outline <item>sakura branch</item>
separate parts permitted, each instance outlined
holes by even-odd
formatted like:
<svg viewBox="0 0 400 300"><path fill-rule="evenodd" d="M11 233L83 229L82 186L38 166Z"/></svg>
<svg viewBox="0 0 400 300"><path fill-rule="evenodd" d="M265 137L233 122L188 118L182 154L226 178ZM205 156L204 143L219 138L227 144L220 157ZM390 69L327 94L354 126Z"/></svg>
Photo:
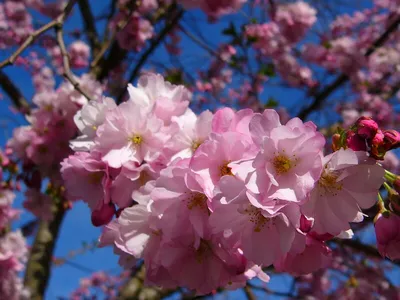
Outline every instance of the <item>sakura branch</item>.
<svg viewBox="0 0 400 300"><path fill-rule="evenodd" d="M57 18L50 22L44 25L35 31L31 34L29 36L24 42L9 58L4 61L0 63L0 69L6 66L14 64L17 58L33 43L34 43L39 36L51 29L61 25L70 13L73 7L77 0L70 0L61 14Z"/></svg>

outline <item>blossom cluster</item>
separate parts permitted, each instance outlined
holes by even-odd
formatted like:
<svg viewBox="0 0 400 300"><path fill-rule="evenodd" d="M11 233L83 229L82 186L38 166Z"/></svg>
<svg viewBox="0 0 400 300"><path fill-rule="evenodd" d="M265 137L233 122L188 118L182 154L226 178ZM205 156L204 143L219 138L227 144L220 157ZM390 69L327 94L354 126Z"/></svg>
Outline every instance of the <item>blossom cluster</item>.
<svg viewBox="0 0 400 300"><path fill-rule="evenodd" d="M73 120L76 113L88 100L82 95L69 83L65 82L56 90L46 90L36 93L32 101L37 107L31 110L30 114L27 118L30 124L26 126L19 127L14 130L13 137L8 141L7 146L8 149L22 166L23 173L21 178L27 186L25 193L25 197L24 207L38 217L45 220L49 220L52 218L51 207L51 198L47 195L41 192L42 182L43 178L49 178L51 182L57 186L62 186L62 180L59 172L60 166L60 162L72 152L69 146L69 140L73 139L77 134L78 130ZM102 93L102 87L88 75L84 75L78 80L82 88L88 92L93 98L100 97Z"/></svg>
<svg viewBox="0 0 400 300"><path fill-rule="evenodd" d="M284 5L279 5L271 18L271 21L263 24L250 24L246 26L245 33L248 40L252 42L253 47L266 57L271 58L277 70L281 76L293 86L300 86L302 85L313 86L314 82L312 76L312 72L308 67L300 65L292 52L294 47L306 34L316 21L316 10L306 3L302 1L298 1L293 3Z"/></svg>
<svg viewBox="0 0 400 300"><path fill-rule="evenodd" d="M14 300L29 299L29 292L24 287L21 279L18 274L24 269L24 264L26 263L28 251L26 241L20 231L10 231L11 222L19 217L20 211L12 207L15 197L14 191L18 186L10 180L6 180L5 172L13 172L16 165L4 153L0 152L0 238L0 295L6 299Z"/></svg>
<svg viewBox="0 0 400 300"><path fill-rule="evenodd" d="M333 237L351 238L350 223L364 220L361 210L375 205L378 191L384 180L384 170L366 152L341 149L329 155L323 155L325 139L313 123L294 118L283 124L275 110L268 109L261 113L255 113L250 109L236 111L224 107L214 114L206 110L197 117L188 106L192 94L182 86L175 86L163 80L162 76L149 73L141 77L137 87L128 86L129 100L117 106L110 98L99 98L84 105L74 118L81 135L70 144L76 152L63 161L61 171L70 200L84 200L92 210L92 223L97 226L106 225L100 240L102 246L113 245L122 265L127 268L133 267L138 259L143 259L146 267L146 283L168 288L183 286L204 295L219 287L237 288L244 285L247 280L256 276L265 281L269 278L260 268L274 265L276 269L298 275L313 272L329 263L330 251L325 242Z"/></svg>

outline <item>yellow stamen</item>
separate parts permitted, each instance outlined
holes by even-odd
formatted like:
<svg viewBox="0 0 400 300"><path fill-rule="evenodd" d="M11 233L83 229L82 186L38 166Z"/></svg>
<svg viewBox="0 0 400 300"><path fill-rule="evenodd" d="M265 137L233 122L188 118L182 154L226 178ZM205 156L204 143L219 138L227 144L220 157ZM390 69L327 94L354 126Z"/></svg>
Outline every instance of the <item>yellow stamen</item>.
<svg viewBox="0 0 400 300"><path fill-rule="evenodd" d="M193 192L192 194L191 192L187 200L187 206L189 210L193 210L192 209L197 207L198 208L208 210L207 203L207 198L204 194L196 192Z"/></svg>
<svg viewBox="0 0 400 300"><path fill-rule="evenodd" d="M196 151L198 147L202 144L200 141L195 141L193 142L191 147L193 151Z"/></svg>
<svg viewBox="0 0 400 300"><path fill-rule="evenodd" d="M318 183L320 194L320 196L324 196L322 195L328 193L334 196L338 195L338 191L341 191L343 186L341 183L337 182L338 175L332 172L328 172L324 170L324 171L319 180Z"/></svg>
<svg viewBox="0 0 400 300"><path fill-rule="evenodd" d="M88 180L90 184L96 185L94 184L100 184L103 177L103 172L96 172L89 174Z"/></svg>
<svg viewBox="0 0 400 300"><path fill-rule="evenodd" d="M134 135L130 140L136 145L140 145L143 141L143 139L141 135Z"/></svg>
<svg viewBox="0 0 400 300"><path fill-rule="evenodd" d="M224 161L222 165L219 167L220 171L220 175L221 177L226 175L233 176L232 171L231 173L231 169L232 168L228 167L229 161Z"/></svg>
<svg viewBox="0 0 400 300"><path fill-rule="evenodd" d="M264 217L259 209L253 206L250 206L244 210L244 213L248 215L249 215L250 219L248 220L253 223L254 223L255 227L254 228L254 232L261 232L261 231L265 226L265 225L269 223L271 219L269 218Z"/></svg>
<svg viewBox="0 0 400 300"><path fill-rule="evenodd" d="M293 162L285 155L280 154L280 155L274 157L273 164L274 167L277 174L280 175L287 173L292 167L293 166L292 164Z"/></svg>

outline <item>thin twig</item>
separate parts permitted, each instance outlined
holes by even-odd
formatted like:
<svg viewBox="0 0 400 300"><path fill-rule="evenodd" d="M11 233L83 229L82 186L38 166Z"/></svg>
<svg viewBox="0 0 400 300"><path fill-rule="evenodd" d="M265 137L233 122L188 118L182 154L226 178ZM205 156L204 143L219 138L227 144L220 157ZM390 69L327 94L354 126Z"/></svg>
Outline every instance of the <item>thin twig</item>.
<svg viewBox="0 0 400 300"><path fill-rule="evenodd" d="M251 286L247 285L243 288L243 289L246 296L248 300L256 300L256 298L252 290Z"/></svg>
<svg viewBox="0 0 400 300"><path fill-rule="evenodd" d="M11 80L4 72L0 70L0 85L3 90L7 93L13 103L18 109L20 111L24 113L29 114L30 108L30 106L28 102L25 97L24 97L20 91Z"/></svg>
<svg viewBox="0 0 400 300"><path fill-rule="evenodd" d="M70 65L68 52L67 52L63 36L63 23L59 23L56 27L56 35L57 43L60 48L61 53L63 58L63 76L72 84L75 89L83 95L86 99L90 101L91 97L84 91L74 77L71 70Z"/></svg>
<svg viewBox="0 0 400 300"><path fill-rule="evenodd" d="M182 18L184 11L182 10L178 10L172 20L168 21L166 21L166 25L156 38L152 41L150 46L143 54L140 58L137 64L132 72L129 77L128 82L130 82L134 81L139 74L140 71L142 67L146 62L149 57L163 40L170 31L178 24L180 19ZM119 96L117 99L117 103L121 102L125 93L125 89Z"/></svg>
<svg viewBox="0 0 400 300"><path fill-rule="evenodd" d="M42 34L52 28L58 25L59 23L64 21L67 16L68 16L77 0L70 0L67 5L63 11L57 18L46 24L41 27L29 35L29 36L19 48L8 58L2 62L0 64L0 69L6 66L14 64L17 58L21 55L24 50L28 47Z"/></svg>
<svg viewBox="0 0 400 300"><path fill-rule="evenodd" d="M341 74L333 83L329 85L323 90L315 96L312 104L300 112L298 116L302 119L305 120L311 112L319 108L326 99L338 88L348 81L349 77L345 74ZM391 33L395 31L398 27L400 23L400 17L398 17L386 30L373 44L372 46L368 48L364 55L365 57L369 57L372 54L387 41Z"/></svg>
<svg viewBox="0 0 400 300"><path fill-rule="evenodd" d="M78 2L82 16L83 22L84 22L85 30L86 33L92 50L94 55L96 55L99 47L99 43L97 30L95 24L95 22L91 8L88 0L78 0Z"/></svg>

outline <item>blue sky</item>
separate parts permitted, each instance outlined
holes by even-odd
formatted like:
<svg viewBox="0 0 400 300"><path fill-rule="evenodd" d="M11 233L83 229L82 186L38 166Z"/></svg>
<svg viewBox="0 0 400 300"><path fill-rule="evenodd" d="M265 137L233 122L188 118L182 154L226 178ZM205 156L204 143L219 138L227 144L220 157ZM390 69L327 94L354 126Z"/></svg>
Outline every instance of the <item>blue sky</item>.
<svg viewBox="0 0 400 300"><path fill-rule="evenodd" d="M59 239L54 253L56 257L66 257L71 251L81 249L84 242L89 243L97 239L101 230L92 226L90 219L90 211L84 203L77 201L72 210L68 212L61 229ZM45 299L55 299L60 296L67 297L72 291L78 287L79 279L90 275L89 271L66 264L53 267L52 275ZM73 257L71 261L93 271L102 270L118 274L120 270L117 263L117 258L112 252L112 248L102 248ZM287 106L293 115L301 109L298 109L310 99L304 99L304 93L291 89L284 89L280 87L268 87L262 96L265 100L272 96L283 105ZM11 136L13 128L25 124L24 118L9 111L10 101L5 97L0 103L0 146L4 146L7 139ZM217 45L222 40L227 38L219 33L227 27L230 21L237 22L238 16L225 17L217 24L207 24L205 16L201 12L197 11L189 13L192 19L201 20L201 29L206 35L212 46ZM181 62L195 70L201 66L202 61L207 54L197 46L190 42L186 37L182 39L183 52ZM27 99L31 99L34 92L29 74L20 68L16 67L8 67L5 72L18 84ZM284 291L291 285L291 279L288 275L273 276L269 288ZM66 27L67 31L73 28L81 27L81 19L76 7L75 12L68 21ZM151 58L168 64L169 58L164 49L160 47ZM34 218L28 213L24 213L19 221L15 222L14 226L17 227ZM103 5L97 5L100 1L89 1L94 4L95 14L100 14L106 9ZM240 291L230 294L230 299L243 299L244 295ZM323 124L326 119L323 115L322 117L315 119L317 123ZM15 204L20 207L23 199L19 194ZM0 53L0 61L9 53ZM103 4L109 1L101 1ZM67 38L67 43L71 40Z"/></svg>

